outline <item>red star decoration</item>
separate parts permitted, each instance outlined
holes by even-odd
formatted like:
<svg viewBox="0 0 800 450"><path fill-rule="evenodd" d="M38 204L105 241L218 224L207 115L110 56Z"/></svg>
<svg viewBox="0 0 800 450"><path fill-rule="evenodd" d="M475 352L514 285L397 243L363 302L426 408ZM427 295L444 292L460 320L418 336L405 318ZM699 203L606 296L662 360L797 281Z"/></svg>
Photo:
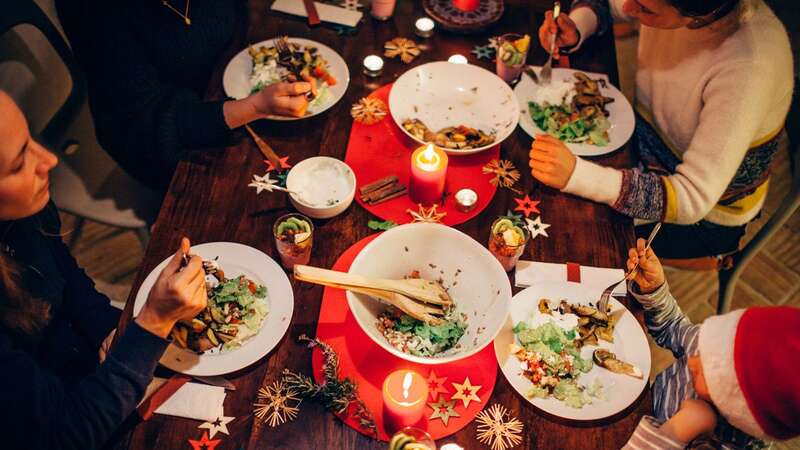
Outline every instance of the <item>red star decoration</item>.
<svg viewBox="0 0 800 450"><path fill-rule="evenodd" d="M287 169L292 167L292 165L288 163L288 161L289 157L287 156L285 157L279 158L281 172L283 169ZM270 172L276 170L274 166L270 161L266 160L264 160L264 161L267 166L267 172Z"/></svg>
<svg viewBox="0 0 800 450"><path fill-rule="evenodd" d="M535 201L530 199L527 193L524 198L520 199L514 198L514 200L518 205L513 211L520 211L527 217L534 213L541 214L537 206L541 201Z"/></svg>
<svg viewBox="0 0 800 450"><path fill-rule="evenodd" d="M192 447L193 450L214 450L221 440L209 440L208 436L208 432L204 432L200 441L188 439L188 441Z"/></svg>
<svg viewBox="0 0 800 450"><path fill-rule="evenodd" d="M429 394L432 401L437 401L440 393L445 394L449 393L445 386L445 382L447 379L447 377L437 377L435 371L432 370L429 375L427 381L429 388Z"/></svg>

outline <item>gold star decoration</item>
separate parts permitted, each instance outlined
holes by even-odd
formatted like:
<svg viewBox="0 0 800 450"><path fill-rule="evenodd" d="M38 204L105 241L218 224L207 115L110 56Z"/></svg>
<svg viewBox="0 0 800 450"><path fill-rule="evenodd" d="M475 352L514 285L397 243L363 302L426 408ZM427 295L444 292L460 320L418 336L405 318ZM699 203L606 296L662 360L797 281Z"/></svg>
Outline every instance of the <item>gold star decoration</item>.
<svg viewBox="0 0 800 450"><path fill-rule="evenodd" d="M436 203L429 208L425 208L422 204L418 204L419 211L414 211L410 209L407 209L407 213L411 215L413 219L413 223L441 223L441 220L448 214L445 212L438 212Z"/></svg>
<svg viewBox="0 0 800 450"><path fill-rule="evenodd" d="M490 446L492 450L504 450L514 447L522 442L521 436L523 429L523 423L509 414L507 409L499 404L495 404L486 410L481 411L476 417L478 436L477 437L479 441Z"/></svg>
<svg viewBox="0 0 800 450"><path fill-rule="evenodd" d="M421 50L414 41L406 38L398 37L384 43L384 55L389 58L393 58L399 56L403 63L408 64L412 62L415 58L421 54Z"/></svg>
<svg viewBox="0 0 800 450"><path fill-rule="evenodd" d="M283 381L278 381L259 389L257 401L253 404L255 416L271 427L275 427L284 423L295 419L299 412L299 405L301 401L293 390L285 388Z"/></svg>
<svg viewBox="0 0 800 450"><path fill-rule="evenodd" d="M513 187L520 178L520 173L510 161L506 160L492 160L481 169L484 174L494 174L494 177L490 181L491 184L498 187L506 188L518 194L522 192Z"/></svg>
<svg viewBox="0 0 800 450"><path fill-rule="evenodd" d="M351 107L351 115L355 121L367 125L371 125L384 119L388 111L386 104L380 99L368 97L361 98L361 99Z"/></svg>
<svg viewBox="0 0 800 450"><path fill-rule="evenodd" d="M452 400L450 401L445 400L444 396L441 396L438 402L428 403L428 406L432 408L434 412L429 418L429 420L439 419L447 426L451 417L460 417L460 414L455 411L454 409L456 402Z"/></svg>
<svg viewBox="0 0 800 450"><path fill-rule="evenodd" d="M229 417L225 416L221 410L219 414L215 421L210 422L206 422L198 426L198 428L204 428L209 430L209 437L213 439L217 432L220 432L229 435L227 424L234 420L236 417Z"/></svg>
<svg viewBox="0 0 800 450"><path fill-rule="evenodd" d="M467 408L472 401L481 402L481 400L477 394L477 393L483 386L472 386L468 376L463 383L451 383L453 387L456 391L451 398L451 400L462 400L464 408Z"/></svg>
<svg viewBox="0 0 800 450"><path fill-rule="evenodd" d="M437 377L435 371L431 370L431 371L427 379L427 383L429 388L429 394L432 401L437 401L440 393L447 394L448 390L446 389L445 384L447 377Z"/></svg>

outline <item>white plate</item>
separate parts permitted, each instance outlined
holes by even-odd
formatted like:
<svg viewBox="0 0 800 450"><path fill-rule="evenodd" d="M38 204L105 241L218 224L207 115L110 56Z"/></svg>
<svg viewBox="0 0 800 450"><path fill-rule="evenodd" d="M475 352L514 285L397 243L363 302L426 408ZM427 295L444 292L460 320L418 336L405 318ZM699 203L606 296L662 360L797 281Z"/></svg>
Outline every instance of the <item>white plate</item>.
<svg viewBox="0 0 800 450"><path fill-rule="evenodd" d="M565 143L573 153L580 156L598 156L613 152L628 142L634 132L635 120L633 109L625 96L612 84L608 80L607 75L580 71L595 79L601 78L607 81L606 88L601 88L602 95L614 98L614 102L607 105L611 126L609 130L609 144L603 147L584 143ZM520 112L519 124L524 131L532 137L538 134L546 134L533 121L529 113L528 103L537 86L527 74L523 74L514 91L518 100ZM562 68L554 68L552 74L553 80L574 80L574 74L577 70Z"/></svg>
<svg viewBox="0 0 800 450"><path fill-rule="evenodd" d="M607 400L593 399L593 403L578 409L570 407L553 397L527 399L536 407L552 415L573 420L596 420L611 416L625 409L637 399L648 382L651 365L651 357L647 339L641 326L630 312L620 303L612 298L609 303L613 312L622 309L624 313L614 328L614 343L600 341L599 347L606 348L615 353L619 359L626 361L637 366L644 375L643 379L613 373L595 364L589 372L581 375L578 382L586 386L591 385L595 379L599 379L603 386L602 392ZM525 398L528 391L533 385L530 381L521 375L519 360L509 352L509 344L517 343L512 328L515 323L529 320L532 312L538 310L539 299L546 298L551 299L551 307L557 305L563 298L572 303L581 303L586 304L599 298L603 288L589 288L580 284L564 282L539 283L520 292L512 300L509 317L495 340L495 352L503 374L516 391ZM596 346L585 346L580 353L583 358L591 358Z"/></svg>
<svg viewBox="0 0 800 450"><path fill-rule="evenodd" d="M411 69L398 78L391 90L389 98L389 106L393 119L404 133L417 142L424 143L414 137L403 128L402 123L408 119L420 119L432 132L446 127L462 125L479 129L490 134L494 133L496 138L492 144L478 148L461 150L444 149L449 155L466 155L480 152L501 143L512 133L518 122L519 117L516 98L510 87L492 72L477 66L466 64L456 64L443 61L424 64Z"/></svg>
<svg viewBox="0 0 800 450"><path fill-rule="evenodd" d="M226 374L246 367L265 356L280 342L287 330L291 321L293 310L293 292L287 276L278 264L267 255L256 249L242 244L226 242L214 242L192 246L191 252L200 256L207 261L217 258L227 277L236 277L242 275L266 287L269 312L262 323L260 332L243 343L241 347L220 352L215 350L199 355L171 343L159 362L169 369L189 375L206 376ZM148 295L157 278L172 256L159 264L145 279L136 295L133 316L137 316L144 305Z"/></svg>
<svg viewBox="0 0 800 450"><path fill-rule="evenodd" d="M328 63L328 71L336 78L337 82L335 86L329 87L331 98L326 102L318 106L309 108L306 116L299 118L280 116L270 116L269 119L286 121L297 120L317 115L328 109L338 102L344 95L349 84L350 77L347 65L341 56L331 48L315 41L299 38L289 38L289 42L306 47L316 47L321 55ZM253 66L252 59L246 47L234 57L228 64L223 75L223 86L227 96L237 99L241 99L250 95L251 88L250 81ZM265 46L270 47L274 45L274 38L254 44L253 47Z"/></svg>
<svg viewBox="0 0 800 450"><path fill-rule="evenodd" d="M507 275L499 263L485 247L467 235L453 228L437 224L416 223L398 226L383 233L367 245L354 260L348 272L373 277L400 279L418 269L422 278L434 280L441 278L460 312L468 315L466 331L455 347L433 357L424 357L407 354L391 346L376 326L377 318L386 308L378 301L347 291L348 304L359 325L372 340L384 349L402 359L421 364L442 364L465 358L477 353L490 344L503 325L511 300L511 288Z"/></svg>

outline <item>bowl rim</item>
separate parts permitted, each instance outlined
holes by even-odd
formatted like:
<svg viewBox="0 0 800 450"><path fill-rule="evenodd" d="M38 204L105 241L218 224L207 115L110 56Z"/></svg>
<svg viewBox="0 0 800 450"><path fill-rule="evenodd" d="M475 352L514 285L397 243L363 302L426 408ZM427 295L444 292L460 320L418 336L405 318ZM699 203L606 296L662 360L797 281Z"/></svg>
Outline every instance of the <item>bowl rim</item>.
<svg viewBox="0 0 800 450"><path fill-rule="evenodd" d="M411 228L423 228L436 227L445 232L468 238L469 245L486 253L487 259L496 270L498 275L502 275L504 282L500 287L501 295L506 294L505 313L496 330L491 332L485 331L481 336L491 336L484 343L477 345L471 350L442 357L425 357L408 354L398 350L388 344L382 336L380 341L367 331L367 326L374 326L374 323L365 324L358 315L354 313L353 305L358 299L356 295L349 291L345 292L351 313L362 330L372 341L384 350L397 357L407 361L427 365L434 365L445 364L471 357L482 351L493 342L497 334L501 331L510 311L513 292L508 276L500 264L487 248L467 234L446 225L425 223L408 223L393 228L382 233L362 248L351 264L349 272L367 250L376 244L384 235L400 233Z"/></svg>
<svg viewBox="0 0 800 450"><path fill-rule="evenodd" d="M468 149L455 149L441 148L449 155L468 155L482 152L496 146L500 145L513 134L519 123L519 112L517 106L519 102L513 89L504 81L493 72L483 67L468 63L467 64L454 64L459 66L471 67L465 70L479 69L478 72L482 71L487 73L498 80L511 95L512 103L514 106L514 113L510 115L512 121L508 128L508 132L503 136L499 136L490 144L480 147ZM397 78L394 82L392 89L389 93L389 109L392 110L392 102L394 87L405 77L411 77L412 72L418 71L427 66L437 66L448 67L454 65L444 59L443 61L433 61L411 68ZM399 118L390 113L394 122L403 133L414 141L422 145L430 143L419 140L408 132L402 125Z"/></svg>
<svg viewBox="0 0 800 450"><path fill-rule="evenodd" d="M290 169L286 179L286 185L288 189L289 187L290 180L296 169L305 167L303 165L309 165L308 161L318 161L325 160L334 161L334 163L347 168L349 174L348 181L350 181L351 187L347 195L346 195L341 198L342 202L336 205L326 206L314 206L310 205L291 193L288 193L294 202L295 201L304 207L314 210L323 211L333 208L335 208L343 204L349 204L354 197L357 183L354 171L349 165L339 159L327 156L313 156L299 162ZM298 170L297 173L302 172L302 170Z"/></svg>

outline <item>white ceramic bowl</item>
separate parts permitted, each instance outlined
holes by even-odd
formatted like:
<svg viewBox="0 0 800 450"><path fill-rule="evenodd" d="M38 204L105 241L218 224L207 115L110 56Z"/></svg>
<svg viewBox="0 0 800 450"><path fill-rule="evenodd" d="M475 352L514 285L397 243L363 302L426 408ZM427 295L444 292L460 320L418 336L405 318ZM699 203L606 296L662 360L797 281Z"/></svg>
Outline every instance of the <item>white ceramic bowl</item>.
<svg viewBox="0 0 800 450"><path fill-rule="evenodd" d="M387 351L405 360L425 364L442 364L468 357L480 351L492 341L503 326L509 311L512 293L508 277L498 262L485 247L460 231L443 225L417 223L402 225L385 232L367 245L353 261L349 272L374 277L400 279L418 269L423 278L435 280L441 278L460 312L468 314L467 331L455 347L434 357L422 357L404 353L391 346L376 326L377 317L387 308L380 303L363 295L347 292L348 304L360 326L371 339Z"/></svg>
<svg viewBox="0 0 800 450"><path fill-rule="evenodd" d="M303 214L312 218L325 219L333 217L345 211L353 201L356 187L356 179L353 171L347 164L335 158L320 156L306 159L292 167L288 174L286 181L287 188L294 192L289 194L291 201L295 208Z"/></svg>
<svg viewBox="0 0 800 450"><path fill-rule="evenodd" d="M518 102L512 89L501 79L492 72L477 66L466 64L458 64L442 61L424 64L411 69L398 78L392 88L389 98L389 106L394 120L403 132L416 141L422 143L403 128L402 123L408 119L419 119L432 131L452 126L465 125L495 135L495 141L489 145L472 149L457 150L443 149L450 155L463 155L475 153L485 150L501 143L514 131L519 119Z"/></svg>

